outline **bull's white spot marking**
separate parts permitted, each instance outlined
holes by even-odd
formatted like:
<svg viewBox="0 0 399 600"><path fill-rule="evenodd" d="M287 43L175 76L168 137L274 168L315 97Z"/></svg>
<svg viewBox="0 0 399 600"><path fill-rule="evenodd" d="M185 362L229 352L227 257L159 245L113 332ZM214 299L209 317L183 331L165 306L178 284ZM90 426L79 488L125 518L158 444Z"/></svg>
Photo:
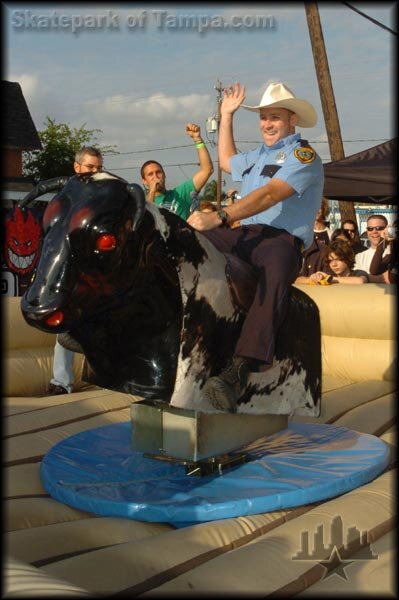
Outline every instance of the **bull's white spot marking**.
<svg viewBox="0 0 399 600"><path fill-rule="evenodd" d="M155 204L147 201L145 207L148 212L150 212L154 220L156 230L159 231L164 240L168 239L170 232L170 228L166 222L164 216L160 213L159 209Z"/></svg>
<svg viewBox="0 0 399 600"><path fill-rule="evenodd" d="M108 172L105 171L103 172L94 173L91 178L95 181L108 180L116 180L124 182L126 181Z"/></svg>

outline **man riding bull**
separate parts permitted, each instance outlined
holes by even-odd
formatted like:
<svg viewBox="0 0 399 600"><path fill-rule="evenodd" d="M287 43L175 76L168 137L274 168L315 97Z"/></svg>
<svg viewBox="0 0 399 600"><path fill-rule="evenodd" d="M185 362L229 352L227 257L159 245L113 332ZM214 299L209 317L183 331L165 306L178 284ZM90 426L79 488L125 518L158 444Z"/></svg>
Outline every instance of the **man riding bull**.
<svg viewBox="0 0 399 600"><path fill-rule="evenodd" d="M211 378L204 384L203 392L216 409L234 411L250 371L264 371L272 365L275 348L275 339L286 312L290 287L298 275L302 261L301 252L312 243L313 235L313 223L322 198L324 177L321 159L299 133L295 133L295 127L313 127L317 121L316 111L309 102L296 97L284 83L271 83L267 88L258 106L244 106L245 88L238 83L225 90L221 108L221 118L219 134L219 160L221 168L232 175L233 181L242 183L241 198L224 210L212 213L194 212L187 220L192 226L203 233L220 251L233 253L256 268L258 273L257 290L252 304L247 314L236 346L232 363L218 375ZM240 106L250 111L258 112L263 143L256 150L238 154L233 136L233 115ZM240 221L240 227L230 228L230 223Z"/></svg>

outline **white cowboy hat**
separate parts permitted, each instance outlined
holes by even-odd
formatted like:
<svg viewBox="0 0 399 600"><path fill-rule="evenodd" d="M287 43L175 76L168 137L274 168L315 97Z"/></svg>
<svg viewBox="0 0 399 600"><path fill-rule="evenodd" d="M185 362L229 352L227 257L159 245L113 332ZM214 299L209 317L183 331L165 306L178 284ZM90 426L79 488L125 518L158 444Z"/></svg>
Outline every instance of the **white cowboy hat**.
<svg viewBox="0 0 399 600"><path fill-rule="evenodd" d="M317 115L313 106L305 100L297 98L287 86L281 82L269 83L264 93L258 106L241 105L244 109L255 112L260 112L261 108L276 107L285 108L295 113L299 117L298 127L312 127L316 125L317 121Z"/></svg>

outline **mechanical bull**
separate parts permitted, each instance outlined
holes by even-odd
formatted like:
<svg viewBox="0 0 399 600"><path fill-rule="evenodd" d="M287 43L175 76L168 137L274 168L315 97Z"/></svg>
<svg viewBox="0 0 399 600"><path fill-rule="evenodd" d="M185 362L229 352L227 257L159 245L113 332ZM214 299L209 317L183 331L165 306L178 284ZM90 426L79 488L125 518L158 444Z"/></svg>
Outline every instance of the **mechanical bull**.
<svg viewBox="0 0 399 600"><path fill-rule="evenodd" d="M42 251L34 280L22 299L21 308L26 321L31 325L52 333L67 332L83 349L86 366L85 379L102 387L162 402L174 407L208 412L215 411L201 394L205 379L218 373L231 359L244 317L254 295L256 276L251 267L232 255L223 255L199 232L173 213L146 202L141 187L104 172L72 177L49 203L43 217L44 237ZM320 406L321 368L320 327L318 308L306 294L292 286L287 317L278 334L274 364L267 372L250 374L246 388L238 403L237 413L260 414L269 413L319 415Z"/></svg>

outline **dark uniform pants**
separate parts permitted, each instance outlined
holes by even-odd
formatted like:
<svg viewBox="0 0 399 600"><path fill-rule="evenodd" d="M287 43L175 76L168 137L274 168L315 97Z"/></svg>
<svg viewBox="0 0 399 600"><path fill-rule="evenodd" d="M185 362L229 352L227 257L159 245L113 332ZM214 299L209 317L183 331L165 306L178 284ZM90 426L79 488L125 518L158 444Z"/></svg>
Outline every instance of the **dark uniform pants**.
<svg viewBox="0 0 399 600"><path fill-rule="evenodd" d="M235 349L234 355L256 359L267 364L272 364L275 351L275 337L287 311L290 287L298 275L302 264L301 243L299 239L284 230L264 225L249 225L232 229L224 227L202 232L220 252L235 254L244 261L255 267L258 272L258 280L255 297L244 321L240 336Z"/></svg>

